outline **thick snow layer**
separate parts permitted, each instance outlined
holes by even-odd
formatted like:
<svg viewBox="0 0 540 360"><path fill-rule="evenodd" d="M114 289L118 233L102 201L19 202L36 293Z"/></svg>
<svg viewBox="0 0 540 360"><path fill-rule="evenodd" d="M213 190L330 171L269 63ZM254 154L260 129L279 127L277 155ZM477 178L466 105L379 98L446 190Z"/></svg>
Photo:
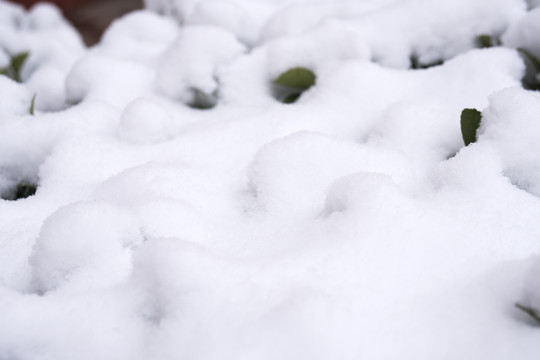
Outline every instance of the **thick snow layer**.
<svg viewBox="0 0 540 360"><path fill-rule="evenodd" d="M0 0L0 68L10 65L12 55L30 51L18 82L0 75L0 195L18 193L20 185L37 184L36 195L0 201L0 359L42 360L303 359L446 359L535 360L539 359L540 273L540 93L521 87L526 68L518 47L537 55L540 43L533 1L510 0L348 1L147 0L148 9L128 14L112 23L99 44L88 50L54 6L41 4L28 11ZM311 68L317 79L292 105L275 100L272 81L295 66ZM464 147L459 118L464 108L476 108L483 114L476 142ZM489 35L505 46L476 50L476 36Z"/></svg>

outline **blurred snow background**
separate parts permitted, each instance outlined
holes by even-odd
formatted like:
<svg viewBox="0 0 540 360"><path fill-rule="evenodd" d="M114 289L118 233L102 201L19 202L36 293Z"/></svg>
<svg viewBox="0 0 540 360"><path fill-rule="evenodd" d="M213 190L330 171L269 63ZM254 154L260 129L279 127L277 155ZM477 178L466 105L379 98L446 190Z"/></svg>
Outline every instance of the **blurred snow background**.
<svg viewBox="0 0 540 360"><path fill-rule="evenodd" d="M23 181L38 184L36 195L15 201L0 200L0 359L296 359L539 359L540 331L533 318L514 305L540 312L540 200L540 94L521 88L526 66L517 48L539 55L539 2L515 0L306 1L234 0L148 0L145 10L134 11L114 21L97 44L88 49L71 23L53 5L39 4L28 10L0 0L0 69L16 54L29 52L19 83L0 75L0 192L8 192ZM288 69L300 66L314 70L317 82L293 104L281 104L272 96L271 81ZM464 148L459 119L463 108L478 108L483 115L478 141ZM482 34L499 40L503 45L479 50L477 39ZM199 99L213 99L215 107L203 111L192 105ZM34 115L29 111L35 94Z"/></svg>

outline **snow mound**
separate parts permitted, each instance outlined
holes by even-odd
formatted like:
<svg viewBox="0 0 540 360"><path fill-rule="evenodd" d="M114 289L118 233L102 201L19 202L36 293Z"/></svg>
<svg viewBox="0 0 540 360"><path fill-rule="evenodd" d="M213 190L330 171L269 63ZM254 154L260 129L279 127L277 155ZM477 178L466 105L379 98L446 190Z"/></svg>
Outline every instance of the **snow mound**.
<svg viewBox="0 0 540 360"><path fill-rule="evenodd" d="M62 208L46 219L36 242L30 261L33 271L36 287L41 293L67 286L72 289L82 290L92 288L114 285L127 277L131 270L131 256L134 249L143 240L136 223L126 212L107 204L91 203L78 203Z"/></svg>

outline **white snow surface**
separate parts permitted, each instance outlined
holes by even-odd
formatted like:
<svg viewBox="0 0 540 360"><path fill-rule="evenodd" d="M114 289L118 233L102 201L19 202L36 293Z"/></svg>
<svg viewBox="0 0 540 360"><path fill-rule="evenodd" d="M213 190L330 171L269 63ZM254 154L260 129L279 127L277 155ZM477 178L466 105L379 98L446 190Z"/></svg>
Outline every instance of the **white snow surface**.
<svg viewBox="0 0 540 360"><path fill-rule="evenodd" d="M30 51L19 83L0 75L0 195L14 190L21 181L38 184L36 195L14 201L0 199L0 360L160 360L175 359L212 360L445 359L536 360L540 358L540 325L515 303L540 315L540 93L521 88L525 65L516 48L540 54L537 2L517 0L393 0L383 1L235 0L146 0L147 8L115 20L98 45L86 50L76 32L53 5L40 4L28 10L0 0L0 69L21 51ZM281 104L272 96L271 81L285 71L296 66L312 69L317 81L293 104ZM459 116L465 107L483 111L477 142L464 147ZM215 97L217 105L208 111L189 107L194 92ZM503 46L475 50L475 37L485 34L502 39ZM412 56L422 65L444 60L444 64L424 69L409 69ZM36 111L30 115L30 103L36 93Z"/></svg>

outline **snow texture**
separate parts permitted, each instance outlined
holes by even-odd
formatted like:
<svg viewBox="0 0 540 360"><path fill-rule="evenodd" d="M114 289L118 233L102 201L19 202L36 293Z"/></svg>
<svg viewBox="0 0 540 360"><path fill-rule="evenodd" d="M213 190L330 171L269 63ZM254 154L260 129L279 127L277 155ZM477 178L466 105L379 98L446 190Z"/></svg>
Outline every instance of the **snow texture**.
<svg viewBox="0 0 540 360"><path fill-rule="evenodd" d="M519 0L386 0L382 1L236 0L146 0L147 8L116 19L96 46L86 49L75 31L54 5L40 4L28 9L0 0L0 68L10 65L12 56L28 51L19 82L0 75L0 194L17 193L21 184L37 184L36 194L16 200L0 199L0 359L38 360L317 359L443 359L538 360L540 337L535 315L540 316L540 93L522 88L526 66L518 48L540 56L539 2ZM310 68L317 79L293 104L280 103L273 96L273 80L292 67ZM464 108L475 108L483 113L477 141L464 147L459 118ZM501 39L501 46L478 50L478 35ZM35 112L29 112L35 94Z"/></svg>

